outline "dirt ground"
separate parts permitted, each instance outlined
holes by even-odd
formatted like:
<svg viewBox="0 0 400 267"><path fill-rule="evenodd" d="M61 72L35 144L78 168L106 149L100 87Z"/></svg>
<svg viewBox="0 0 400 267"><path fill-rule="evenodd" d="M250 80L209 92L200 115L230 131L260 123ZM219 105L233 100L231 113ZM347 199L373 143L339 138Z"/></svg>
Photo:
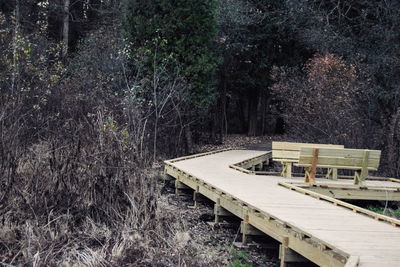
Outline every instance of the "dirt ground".
<svg viewBox="0 0 400 267"><path fill-rule="evenodd" d="M190 239L190 245L196 247L201 254L199 258L205 261L198 265L204 266L204 264L211 266L232 266L237 267L260 266L279 266L278 255L278 249L269 249L263 248L262 243L258 243L252 242L248 247L242 248L237 247L234 243L240 243L241 239L241 235L239 231L240 221L232 218L222 225L218 227L211 227L208 223L214 221L213 212L213 204L209 201L205 200L199 203L198 207L193 207L194 204L191 192L187 192L177 196L174 190L173 182L168 182L162 188L159 204L162 211L175 213L178 218L181 230L180 236Z"/></svg>
<svg viewBox="0 0 400 267"><path fill-rule="evenodd" d="M221 149L230 148L240 148L260 150L266 150L271 149L272 140L276 141L281 140L287 140L289 139L282 135L276 136L259 136L253 137L241 135L227 135L224 139L222 144L200 144L195 147L196 152L204 152Z"/></svg>

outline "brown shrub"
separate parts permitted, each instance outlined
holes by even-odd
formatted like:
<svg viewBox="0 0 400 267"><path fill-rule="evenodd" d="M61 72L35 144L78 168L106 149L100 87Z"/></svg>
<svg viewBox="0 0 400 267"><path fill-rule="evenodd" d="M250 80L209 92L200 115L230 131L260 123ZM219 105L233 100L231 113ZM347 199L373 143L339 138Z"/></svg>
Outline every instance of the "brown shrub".
<svg viewBox="0 0 400 267"><path fill-rule="evenodd" d="M272 89L274 93L282 102L286 128L291 135L297 136L303 140L330 143L339 143L351 147L362 147L375 148L379 143L379 139L375 138L374 132L366 126L369 125L368 116L365 111L368 107L369 92L367 88L367 82L362 71L354 65L346 63L344 59L332 54L320 55L316 54L302 69L294 68L274 68L273 77L276 81Z"/></svg>

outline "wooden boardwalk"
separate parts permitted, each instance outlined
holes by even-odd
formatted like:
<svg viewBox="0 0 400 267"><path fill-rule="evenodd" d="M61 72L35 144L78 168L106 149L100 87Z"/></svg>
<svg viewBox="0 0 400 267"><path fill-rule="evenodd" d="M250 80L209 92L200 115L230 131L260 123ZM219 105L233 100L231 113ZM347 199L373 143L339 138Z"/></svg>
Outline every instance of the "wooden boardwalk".
<svg viewBox="0 0 400 267"><path fill-rule="evenodd" d="M244 223L251 225L282 243L283 247L291 249L317 264L321 266L400 266L400 228L392 225L355 212L351 210L311 196L302 194L279 185L278 182L294 182L283 177L262 175L250 175L228 167L233 164L248 159L262 156L266 152L247 150L230 150L189 158L166 161L165 172L187 186L210 199L228 211L243 219Z"/></svg>

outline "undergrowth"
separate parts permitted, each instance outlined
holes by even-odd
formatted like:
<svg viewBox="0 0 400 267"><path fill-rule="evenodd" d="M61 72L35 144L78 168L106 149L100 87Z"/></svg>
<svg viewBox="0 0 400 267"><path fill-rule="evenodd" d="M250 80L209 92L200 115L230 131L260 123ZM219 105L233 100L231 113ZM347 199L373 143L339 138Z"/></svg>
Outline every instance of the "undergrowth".
<svg viewBox="0 0 400 267"><path fill-rule="evenodd" d="M96 113L84 118L46 121L48 129L40 134L40 138L29 133L30 128L26 121L16 119L3 107L0 122L0 183L1 187L0 204L0 265L27 266L206 266L205 260L199 258L197 249L182 232L179 220L174 214L161 211L158 204L159 192L155 177L158 173L150 168L148 157L135 152L141 139L134 135L131 129L134 125L118 123L117 116L104 110L100 110Z"/></svg>
<svg viewBox="0 0 400 267"><path fill-rule="evenodd" d="M230 253L232 258L231 262L230 267L249 267L253 266L249 263L249 258L246 252L244 251L239 251L235 249L231 248Z"/></svg>
<svg viewBox="0 0 400 267"><path fill-rule="evenodd" d="M371 205L370 205L366 207L367 209L380 214L392 217L399 219L400 219L400 209L399 207L395 208L387 208L379 206Z"/></svg>

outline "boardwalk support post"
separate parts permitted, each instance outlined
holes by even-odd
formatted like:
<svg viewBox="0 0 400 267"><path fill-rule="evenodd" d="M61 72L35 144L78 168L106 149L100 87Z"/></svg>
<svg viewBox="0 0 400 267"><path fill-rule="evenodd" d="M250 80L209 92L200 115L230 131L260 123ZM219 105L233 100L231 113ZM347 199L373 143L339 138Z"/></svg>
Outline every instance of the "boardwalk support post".
<svg viewBox="0 0 400 267"><path fill-rule="evenodd" d="M197 208L200 201L202 197L202 194L201 196L199 186L196 186L196 190L193 193L193 195L194 207Z"/></svg>
<svg viewBox="0 0 400 267"><path fill-rule="evenodd" d="M256 164L255 169L257 171L262 171L263 169L263 163L261 163L257 165Z"/></svg>
<svg viewBox="0 0 400 267"><path fill-rule="evenodd" d="M189 187L183 183L181 182L177 179L175 181L175 193L178 197L182 192L182 190L186 190L191 188Z"/></svg>
<svg viewBox="0 0 400 267"><path fill-rule="evenodd" d="M280 267L287 267L291 265L293 266L297 266L300 263L305 263L310 261L293 250L289 248L284 246L285 245L280 245L279 250Z"/></svg>
<svg viewBox="0 0 400 267"><path fill-rule="evenodd" d="M242 236L242 244L243 246L247 245L247 244L249 240L248 231L249 233L249 218L248 211L246 208L244 211L243 221L241 222Z"/></svg>
<svg viewBox="0 0 400 267"><path fill-rule="evenodd" d="M249 224L247 223L246 225L243 220L241 223L241 233L246 235L259 236L265 236L266 234Z"/></svg>
<svg viewBox="0 0 400 267"><path fill-rule="evenodd" d="M214 205L214 222L210 223L210 225L214 226L218 226L220 223L221 225L222 217L227 217L234 216L234 215L221 206L221 201L219 197L218 199L217 197L216 202Z"/></svg>
<svg viewBox="0 0 400 267"><path fill-rule="evenodd" d="M280 263L280 267L287 267L286 262L286 249L288 249L289 243L289 238L286 236L284 236L282 240L282 244L280 246L279 257L281 261Z"/></svg>

